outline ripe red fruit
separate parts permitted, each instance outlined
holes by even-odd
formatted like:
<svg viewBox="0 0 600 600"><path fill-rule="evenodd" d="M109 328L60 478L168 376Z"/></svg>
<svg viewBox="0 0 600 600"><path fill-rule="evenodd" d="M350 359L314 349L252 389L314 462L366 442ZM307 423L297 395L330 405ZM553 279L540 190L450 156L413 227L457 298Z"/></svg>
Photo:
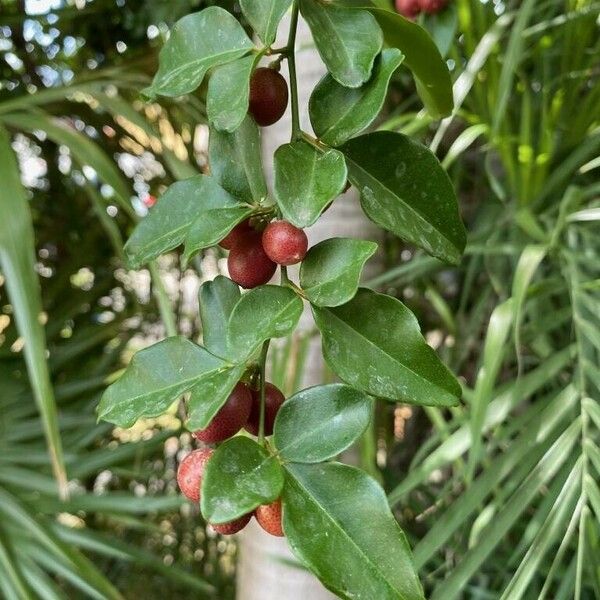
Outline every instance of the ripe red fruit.
<svg viewBox="0 0 600 600"><path fill-rule="evenodd" d="M445 8L449 0L419 0L419 5L422 11L429 14L435 14L439 12Z"/></svg>
<svg viewBox="0 0 600 600"><path fill-rule="evenodd" d="M253 233L255 230L251 227L249 219L246 219L234 227L227 236L220 241L219 244L224 249L230 250L242 240Z"/></svg>
<svg viewBox="0 0 600 600"><path fill-rule="evenodd" d="M281 265L286 266L295 264L303 260L307 252L308 246L308 239L305 232L286 221L274 221L269 224L264 231L262 237L262 242L265 253L274 262Z"/></svg>
<svg viewBox="0 0 600 600"><path fill-rule="evenodd" d="M253 514L247 514L237 519L228 523L220 524L211 524L211 527L218 533L225 535L232 535L240 531L247 525L251 518Z"/></svg>
<svg viewBox="0 0 600 600"><path fill-rule="evenodd" d="M143 200L144 205L148 208L152 208L156 203L158 199L154 196L150 194L148 194Z"/></svg>
<svg viewBox="0 0 600 600"><path fill-rule="evenodd" d="M265 409L264 432L267 436L272 434L276 416L281 406L285 400L285 396L276 386L269 382L265 383ZM260 390L252 390L252 409L248 421L244 428L250 433L257 436L259 432L260 414Z"/></svg>
<svg viewBox="0 0 600 600"><path fill-rule="evenodd" d="M255 516L260 526L268 533L274 536L283 537L284 535L282 524L282 513L281 500L279 499L268 505L260 505L255 511Z"/></svg>
<svg viewBox="0 0 600 600"><path fill-rule="evenodd" d="M213 418L209 425L205 429L194 432L193 434L195 438L206 443L214 443L222 441L233 436L244 426L248 419L252 408L252 398L250 390L244 383L239 382L235 387L225 403Z"/></svg>
<svg viewBox="0 0 600 600"><path fill-rule="evenodd" d="M200 488L201 480L206 464L213 453L212 449L207 448L193 451L182 460L177 471L177 483L182 493L189 499L195 502L200 501Z"/></svg>
<svg viewBox="0 0 600 600"><path fill-rule="evenodd" d="M421 7L420 0L395 0L396 11L403 16L411 20L415 18L421 11Z"/></svg>
<svg viewBox="0 0 600 600"><path fill-rule="evenodd" d="M231 250L227 260L229 274L230 278L236 283L244 288L249 289L267 283L276 271L276 264L268 257L263 248L260 233L256 232L239 241Z"/></svg>
<svg viewBox="0 0 600 600"><path fill-rule="evenodd" d="M273 124L279 120L285 112L288 102L288 91L287 82L280 73L270 68L266 68L262 67L255 70L251 76L249 98L249 111L258 125L263 126L268 126Z"/></svg>

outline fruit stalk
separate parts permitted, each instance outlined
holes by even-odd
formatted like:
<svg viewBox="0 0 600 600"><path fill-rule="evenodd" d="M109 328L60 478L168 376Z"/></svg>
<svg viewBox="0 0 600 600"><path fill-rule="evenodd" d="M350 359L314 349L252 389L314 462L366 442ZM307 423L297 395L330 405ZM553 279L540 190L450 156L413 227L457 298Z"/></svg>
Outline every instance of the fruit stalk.
<svg viewBox="0 0 600 600"><path fill-rule="evenodd" d="M263 343L259 362L260 376L260 411L259 424L258 441L260 445L264 446L265 442L265 419L266 379L266 362L270 341L269 339Z"/></svg>
<svg viewBox="0 0 600 600"><path fill-rule="evenodd" d="M292 10L286 56L288 63L291 102L292 122L292 129L291 140L293 141L299 138L301 134L299 114L297 81L295 59L295 47L299 8L297 0L294 0Z"/></svg>

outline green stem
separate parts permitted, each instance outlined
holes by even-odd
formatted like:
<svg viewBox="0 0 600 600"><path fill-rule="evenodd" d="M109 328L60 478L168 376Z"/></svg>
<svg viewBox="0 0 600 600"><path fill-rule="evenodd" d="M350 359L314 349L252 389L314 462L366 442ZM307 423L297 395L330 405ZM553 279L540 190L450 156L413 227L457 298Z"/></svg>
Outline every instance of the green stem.
<svg viewBox="0 0 600 600"><path fill-rule="evenodd" d="M295 46L298 18L298 2L294 0L292 11L289 34L287 45L287 57L289 73L292 117L292 132L291 136L292 140L298 139L301 134L299 115L297 79L296 75L295 52Z"/></svg>
<svg viewBox="0 0 600 600"><path fill-rule="evenodd" d="M165 289L157 264L154 261L149 264L149 268L153 285L153 290L158 306L161 318L164 324L167 335L168 337L177 335L177 327L171 304Z"/></svg>
<svg viewBox="0 0 600 600"><path fill-rule="evenodd" d="M266 372L266 362L270 341L268 340L263 344L259 361L260 377L260 406L259 429L258 441L260 445L264 446L265 442L265 433L264 429L265 419L265 401L266 393L265 395Z"/></svg>

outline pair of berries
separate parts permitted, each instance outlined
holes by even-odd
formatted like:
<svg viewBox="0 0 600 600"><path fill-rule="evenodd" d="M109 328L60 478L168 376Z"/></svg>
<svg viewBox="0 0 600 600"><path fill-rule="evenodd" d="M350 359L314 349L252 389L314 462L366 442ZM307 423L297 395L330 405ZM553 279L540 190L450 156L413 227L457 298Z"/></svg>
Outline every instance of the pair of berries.
<svg viewBox="0 0 600 600"><path fill-rule="evenodd" d="M217 532L224 535L232 535L242 530L254 515L261 527L270 534L279 537L283 537L281 500L279 499L270 504L259 506L255 511L225 524L210 525ZM209 448L203 448L192 452L185 457L180 464L177 474L178 485L186 497L195 502L199 502L201 495L201 480L207 464L214 451Z"/></svg>
<svg viewBox="0 0 600 600"><path fill-rule="evenodd" d="M218 443L232 437L244 428L253 435L257 436L259 432L260 410L260 391L250 389L245 383L239 382L235 387L225 403L217 413L206 428L193 433L194 438L208 444ZM274 385L268 382L265 385L265 408L264 435L272 435L275 418L285 398L282 392Z"/></svg>
<svg viewBox="0 0 600 600"><path fill-rule="evenodd" d="M230 278L241 287L248 289L267 283L275 273L277 265L288 266L298 263L305 257L308 247L308 240L305 232L286 221L275 221L268 224L262 234L253 228L248 218L236 226L220 243L221 247L231 250L227 261Z"/></svg>
<svg viewBox="0 0 600 600"><path fill-rule="evenodd" d="M234 389L225 403L205 429L194 432L194 438L206 443L215 443L223 441L237 434L243 426L250 434L258 435L260 418L260 392L252 390L244 383L239 382ZM213 451L210 447L190 452L180 463L177 473L178 484L183 494L192 501L199 502L201 481L204 470ZM265 402L264 435L272 435L276 415L285 399L284 395L276 386L267 382L265 386ZM265 530L273 535L282 536L281 521L281 503L277 501L271 504L258 507L254 513L259 523ZM252 514L247 514L232 522L212 526L218 533L230 535L243 529L251 519Z"/></svg>
<svg viewBox="0 0 600 600"><path fill-rule="evenodd" d="M449 0L395 0L395 4L397 12L408 19L414 19L422 12L429 14L436 14L445 8Z"/></svg>

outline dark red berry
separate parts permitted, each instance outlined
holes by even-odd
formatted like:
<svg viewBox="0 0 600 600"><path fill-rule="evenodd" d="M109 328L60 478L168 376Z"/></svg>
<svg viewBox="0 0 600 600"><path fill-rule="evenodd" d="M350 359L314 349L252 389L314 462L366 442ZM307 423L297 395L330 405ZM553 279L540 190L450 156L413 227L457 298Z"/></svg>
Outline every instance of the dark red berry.
<svg viewBox="0 0 600 600"><path fill-rule="evenodd" d="M182 460L177 471L177 479L178 485L182 493L189 499L195 502L200 501L200 486L203 473L209 458L213 453L212 449L207 448L193 451Z"/></svg>
<svg viewBox="0 0 600 600"><path fill-rule="evenodd" d="M288 102L288 89L286 81L280 73L272 69L262 67L255 70L252 75L250 82L249 105L249 111L258 125L263 126L268 126L273 124L279 120L285 112Z"/></svg>
<svg viewBox="0 0 600 600"><path fill-rule="evenodd" d="M276 221L269 223L263 233L262 240L264 251L269 258L276 263L285 266L293 265L301 261L305 257L308 247L308 239L305 232L286 221Z"/></svg>
<svg viewBox="0 0 600 600"><path fill-rule="evenodd" d="M250 414L252 406L252 398L250 390L245 384L240 382L235 387L225 403L213 418L207 428L194 432L193 434L195 438L206 443L214 443L222 441L231 437L237 433L246 423Z"/></svg>
<svg viewBox="0 0 600 600"><path fill-rule="evenodd" d="M232 535L240 531L247 525L253 515L251 513L243 516L233 521L227 523L221 524L211 524L211 527L218 533L225 535Z"/></svg>
<svg viewBox="0 0 600 600"><path fill-rule="evenodd" d="M267 436L272 434L276 416L281 406L285 400L285 396L276 386L269 382L265 383L265 409L264 432ZM244 428L253 435L257 436L259 432L260 412L260 390L252 390L252 409L248 421Z"/></svg>
<svg viewBox="0 0 600 600"><path fill-rule="evenodd" d="M282 511L281 500L279 499L268 505L260 505L255 511L255 516L260 526L268 533L274 536L283 537L284 535L282 524Z"/></svg>
<svg viewBox="0 0 600 600"><path fill-rule="evenodd" d="M220 241L219 244L224 249L230 250L242 240L253 233L254 231L250 224L250 220L246 219L234 227L227 236Z"/></svg>
<svg viewBox="0 0 600 600"><path fill-rule="evenodd" d="M426 13L431 14L435 14L439 12L445 8L449 0L419 0L419 5L421 10Z"/></svg>
<svg viewBox="0 0 600 600"><path fill-rule="evenodd" d="M236 283L244 288L249 289L267 283L276 271L276 264L268 257L263 248L260 233L256 233L248 236L241 240L231 250L227 260L229 274L230 278Z"/></svg>

